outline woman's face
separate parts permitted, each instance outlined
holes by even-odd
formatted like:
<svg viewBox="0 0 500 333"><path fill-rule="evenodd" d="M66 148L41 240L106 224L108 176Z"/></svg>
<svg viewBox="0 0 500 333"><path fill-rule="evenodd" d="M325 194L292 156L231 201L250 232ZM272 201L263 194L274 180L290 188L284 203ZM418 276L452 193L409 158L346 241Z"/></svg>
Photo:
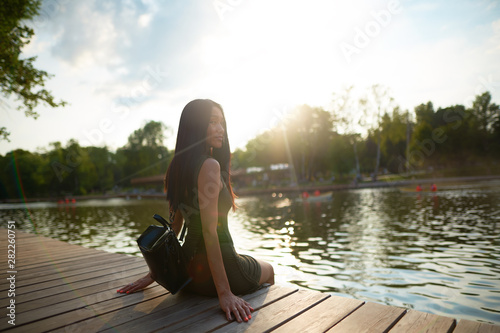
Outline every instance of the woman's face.
<svg viewBox="0 0 500 333"><path fill-rule="evenodd" d="M221 110L214 106L212 109L209 124L207 130L207 145L210 147L221 148L223 143L224 137L224 127L225 121Z"/></svg>

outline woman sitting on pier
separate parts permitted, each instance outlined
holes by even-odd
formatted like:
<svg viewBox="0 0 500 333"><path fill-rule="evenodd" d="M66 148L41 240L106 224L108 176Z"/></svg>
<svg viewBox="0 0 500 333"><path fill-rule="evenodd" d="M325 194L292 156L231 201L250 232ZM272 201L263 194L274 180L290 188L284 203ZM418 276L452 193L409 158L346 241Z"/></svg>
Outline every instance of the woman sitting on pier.
<svg viewBox="0 0 500 333"><path fill-rule="evenodd" d="M173 227L177 234L181 230L183 220L188 222L188 232L183 246L186 256L191 259L189 272L193 280L184 288L199 295L218 296L221 309L225 312L228 320L232 319L231 312L238 322L247 321L251 316L251 305L235 295L253 292L263 283L274 284L274 269L269 263L236 253L228 227L227 215L230 208L235 208L234 195L230 181L230 151L224 114L220 105L208 99L192 101L185 106L180 119L174 158L170 164L165 177L165 185L169 206L175 213ZM154 282L149 272L146 276L118 290L122 293L132 293L143 289Z"/></svg>

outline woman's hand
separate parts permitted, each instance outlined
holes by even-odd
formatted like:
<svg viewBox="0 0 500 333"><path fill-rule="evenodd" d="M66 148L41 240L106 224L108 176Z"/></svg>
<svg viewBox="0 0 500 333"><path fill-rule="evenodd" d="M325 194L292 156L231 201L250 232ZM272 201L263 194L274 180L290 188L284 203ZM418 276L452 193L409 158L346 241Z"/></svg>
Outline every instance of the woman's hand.
<svg viewBox="0 0 500 333"><path fill-rule="evenodd" d="M142 290L148 286L154 281L151 276L149 272L147 275L117 290L118 293L124 293L128 294L136 292Z"/></svg>
<svg viewBox="0 0 500 333"><path fill-rule="evenodd" d="M249 303L231 293L223 295L219 295L219 301L221 309L225 312L228 321L232 320L231 312L235 317L238 322L247 321L252 318L251 315L251 311L255 311L254 310Z"/></svg>

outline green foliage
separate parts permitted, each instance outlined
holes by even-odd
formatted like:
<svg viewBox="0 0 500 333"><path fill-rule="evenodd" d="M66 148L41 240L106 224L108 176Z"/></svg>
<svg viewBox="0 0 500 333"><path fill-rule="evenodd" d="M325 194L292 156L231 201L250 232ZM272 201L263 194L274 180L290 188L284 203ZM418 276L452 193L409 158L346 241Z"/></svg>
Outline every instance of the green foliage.
<svg viewBox="0 0 500 333"><path fill-rule="evenodd" d="M2 186L0 192L2 196L22 197L23 193L27 196L35 196L41 193L43 190L42 184L38 184L37 173L38 167L41 161L40 156L24 150L20 149L10 152L0 159L0 168L2 171L0 177Z"/></svg>
<svg viewBox="0 0 500 333"><path fill-rule="evenodd" d="M157 147L162 145L165 138L164 133L166 126L162 122L150 121L144 125L144 127L134 131L129 137L128 140L127 148L134 150L140 149L144 147Z"/></svg>
<svg viewBox="0 0 500 333"><path fill-rule="evenodd" d="M381 172L404 173L430 169L453 168L476 165L500 160L500 113L499 106L491 102L491 95L487 92L477 96L471 108L466 109L462 104L436 110L431 102L414 107L414 116L394 105L393 100L379 86L372 87L371 95L356 102L350 94L351 88L334 96L333 111L329 113L319 108L304 106L298 107L288 120L249 141L245 150L237 150L233 156L235 164L239 167L249 167L253 166L268 167L272 164L281 163L293 164L298 179L312 181L316 174L334 174L342 178L347 175L354 177L359 164L360 171L366 175L371 175L379 157ZM367 134L364 138L357 131L369 122L364 123L359 114L372 118L372 122Z"/></svg>
<svg viewBox="0 0 500 333"><path fill-rule="evenodd" d="M98 193L104 193L116 187L128 186L130 179L135 177L156 175L164 173L172 156L163 144L165 124L152 121L133 133L129 138L129 142L115 153L111 152L107 147L81 147L76 140L71 140L64 146L59 142L52 143L47 151L33 153L19 149L0 157L0 199L44 197L57 197Z"/></svg>
<svg viewBox="0 0 500 333"><path fill-rule="evenodd" d="M417 121L410 146L414 158L412 162L413 168L423 168L427 167L440 168L450 168L467 165L471 166L500 158L499 150L500 146L498 123L500 115L500 110L499 106L491 102L491 96L488 91L476 97L471 108L467 109L462 105L457 105L439 109L435 112L431 102L415 107L415 112Z"/></svg>
<svg viewBox="0 0 500 333"><path fill-rule="evenodd" d="M248 142L245 149L238 149L232 153L232 170L256 166L267 168L272 164L287 163L292 166L296 173L290 179L309 182L329 178L333 175L338 179L353 179L357 173L356 159L359 163L359 171L367 176L371 175L380 149L380 168L385 172L404 174L420 170L454 168L469 166L477 170L484 170L500 161L500 111L498 105L491 103L491 94L485 93L477 96L471 108L455 105L435 110L431 102L415 107L414 123L408 111L402 111L397 107L386 109L368 131L365 137L352 129L341 134L335 130L349 122L346 112L341 118L320 108L303 105L295 108L288 118L278 125L263 132ZM97 193L103 193L112 189L127 187L130 179L164 174L173 155L163 144L166 126L160 122L150 121L130 135L126 144L114 153L105 147L82 147L72 139L64 146L59 142L52 143L47 151L30 152L19 149L0 157L0 199L30 197L58 196Z"/></svg>
<svg viewBox="0 0 500 333"><path fill-rule="evenodd" d="M120 185L126 185L131 178L158 175L166 172L171 156L167 148L163 146L165 126L162 122L150 121L141 128L135 131L129 136L127 144L118 150L116 155L119 162L118 166L122 171L123 178L120 179Z"/></svg>
<svg viewBox="0 0 500 333"><path fill-rule="evenodd" d="M25 59L21 58L22 48L29 43L34 34L34 30L25 23L37 16L40 8L41 1L35 0L8 0L1 3L0 10L0 86L1 94L7 97L13 94L21 103L17 109L23 111L27 117L32 117L36 119L39 115L35 110L39 103L42 102L52 107L57 107L67 105L64 101L56 102L50 91L39 87L44 87L46 79L52 77L46 71L35 69L34 64L36 57L31 57ZM5 127L0 127L0 139L8 140L10 134Z"/></svg>
<svg viewBox="0 0 500 333"><path fill-rule="evenodd" d="M330 163L332 170L339 178L343 177L353 170L354 166L354 152L352 146L354 144L352 138L348 135L340 135L336 133L333 133L331 142L329 146L329 151Z"/></svg>

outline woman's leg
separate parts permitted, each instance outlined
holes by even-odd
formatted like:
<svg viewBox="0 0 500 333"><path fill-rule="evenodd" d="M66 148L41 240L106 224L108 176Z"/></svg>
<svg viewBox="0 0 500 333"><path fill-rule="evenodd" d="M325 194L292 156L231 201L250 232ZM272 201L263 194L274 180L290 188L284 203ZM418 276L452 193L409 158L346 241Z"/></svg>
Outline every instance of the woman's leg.
<svg viewBox="0 0 500 333"><path fill-rule="evenodd" d="M272 265L267 262L257 259L257 262L260 264L261 268L261 275L260 279L259 284L268 283L272 285L275 283L274 278L274 270L272 266Z"/></svg>

